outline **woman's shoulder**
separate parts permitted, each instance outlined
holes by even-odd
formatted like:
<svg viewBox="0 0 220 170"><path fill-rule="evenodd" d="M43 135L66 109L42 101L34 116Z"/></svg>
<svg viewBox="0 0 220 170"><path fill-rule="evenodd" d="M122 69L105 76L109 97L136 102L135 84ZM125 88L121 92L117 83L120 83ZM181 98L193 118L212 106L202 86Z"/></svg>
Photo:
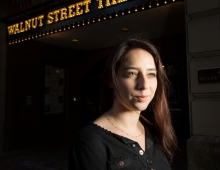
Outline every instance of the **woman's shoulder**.
<svg viewBox="0 0 220 170"><path fill-rule="evenodd" d="M87 125L83 127L78 131L74 137L74 141L79 141L88 143L93 144L101 143L99 142L107 139L106 138L110 135L111 135L111 132L103 128L96 124L92 123L88 123Z"/></svg>

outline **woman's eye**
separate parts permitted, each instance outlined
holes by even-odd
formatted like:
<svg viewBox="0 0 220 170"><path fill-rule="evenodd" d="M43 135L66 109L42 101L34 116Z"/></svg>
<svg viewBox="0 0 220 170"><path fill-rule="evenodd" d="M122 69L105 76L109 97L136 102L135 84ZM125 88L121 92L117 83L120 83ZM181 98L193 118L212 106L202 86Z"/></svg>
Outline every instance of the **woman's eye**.
<svg viewBox="0 0 220 170"><path fill-rule="evenodd" d="M151 73L147 75L152 78L156 77L156 74L155 73Z"/></svg>
<svg viewBox="0 0 220 170"><path fill-rule="evenodd" d="M127 75L125 76L130 76L128 77L133 76L137 76L137 73L133 72L129 72L125 74Z"/></svg>

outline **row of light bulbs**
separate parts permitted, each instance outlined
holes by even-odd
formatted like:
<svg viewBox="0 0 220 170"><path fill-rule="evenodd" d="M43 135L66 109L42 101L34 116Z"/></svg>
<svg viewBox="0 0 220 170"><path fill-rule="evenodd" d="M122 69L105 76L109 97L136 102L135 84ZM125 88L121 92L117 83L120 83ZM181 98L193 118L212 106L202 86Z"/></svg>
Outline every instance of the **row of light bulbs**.
<svg viewBox="0 0 220 170"><path fill-rule="evenodd" d="M43 32L36 33L35 35L31 35L20 38L13 40L9 41L9 45L10 45L26 41L33 39L39 38L56 33L72 29L82 26L87 25L85 24L90 25L88 24L93 23L107 20L108 19L112 19L112 18L120 16L120 15L123 16L127 14L131 14L132 12L132 10L130 8L126 10L128 11L124 11L116 12L113 14L103 15L105 16L101 17L89 19L86 21L83 20L83 21L76 23L71 24L71 25L60 27L56 29L50 30ZM145 10L146 8L144 4L141 4L143 5L139 8L137 6L134 8L134 12L138 12L138 9ZM148 5L147 9L148 9L154 8L151 2L149 2ZM159 0L157 0L155 8L156 7L160 6L160 4ZM164 0L164 5L168 4L168 0ZM176 0L171 0L172 2L176 2Z"/></svg>

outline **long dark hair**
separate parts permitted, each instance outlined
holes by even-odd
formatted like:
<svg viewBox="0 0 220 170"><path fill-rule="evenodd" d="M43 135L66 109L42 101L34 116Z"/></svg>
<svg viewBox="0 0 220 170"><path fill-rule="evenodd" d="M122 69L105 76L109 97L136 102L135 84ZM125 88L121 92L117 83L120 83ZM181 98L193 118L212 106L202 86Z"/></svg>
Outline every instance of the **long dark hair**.
<svg viewBox="0 0 220 170"><path fill-rule="evenodd" d="M116 74L118 68L123 61L131 50L139 48L147 51L153 56L157 71L157 88L154 97L148 106L146 110L142 111L141 116L146 122L151 130L157 138L169 162L172 162L174 152L177 146L176 138L172 124L166 94L168 87L169 82L161 62L160 54L156 48L149 40L149 39L144 36L140 35L136 35L128 38L116 47L111 55L110 55L105 68L101 90L101 112L103 113L108 111L112 107L113 103L113 88L109 87L109 84L111 84L115 87L117 87L117 83Z"/></svg>

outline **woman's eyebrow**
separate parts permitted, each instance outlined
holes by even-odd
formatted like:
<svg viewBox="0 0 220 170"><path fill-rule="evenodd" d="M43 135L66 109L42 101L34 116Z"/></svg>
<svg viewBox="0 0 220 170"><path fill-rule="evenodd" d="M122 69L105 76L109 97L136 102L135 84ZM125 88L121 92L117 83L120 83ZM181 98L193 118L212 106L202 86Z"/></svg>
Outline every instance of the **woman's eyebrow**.
<svg viewBox="0 0 220 170"><path fill-rule="evenodd" d="M126 67L122 69L125 70L132 69L135 70L141 70L137 67ZM154 68L148 68L150 69L146 69L149 71L158 71Z"/></svg>
<svg viewBox="0 0 220 170"><path fill-rule="evenodd" d="M139 68L135 67L127 67L123 68L123 70L134 69L135 70L139 70Z"/></svg>

